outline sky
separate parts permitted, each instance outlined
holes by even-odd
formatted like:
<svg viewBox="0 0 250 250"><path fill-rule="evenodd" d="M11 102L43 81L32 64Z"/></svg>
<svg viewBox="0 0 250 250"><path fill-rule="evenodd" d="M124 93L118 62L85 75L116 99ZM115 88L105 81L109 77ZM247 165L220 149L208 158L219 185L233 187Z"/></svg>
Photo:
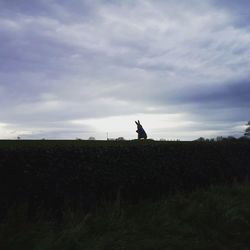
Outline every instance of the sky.
<svg viewBox="0 0 250 250"><path fill-rule="evenodd" d="M202 137L209 138L232 135L238 137L244 134L244 126L250 117L250 1L246 0L128 0L31 0L0 0L0 139L14 139L18 137L25 139L87 139L91 136L101 139L123 137L127 139L137 139L135 120L140 120L150 139L192 140Z"/></svg>

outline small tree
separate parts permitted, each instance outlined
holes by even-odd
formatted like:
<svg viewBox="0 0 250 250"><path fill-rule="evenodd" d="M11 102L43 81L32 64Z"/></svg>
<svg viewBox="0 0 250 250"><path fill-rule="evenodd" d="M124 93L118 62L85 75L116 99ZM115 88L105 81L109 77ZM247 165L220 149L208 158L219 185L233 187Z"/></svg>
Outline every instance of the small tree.
<svg viewBox="0 0 250 250"><path fill-rule="evenodd" d="M203 137L198 137L200 138L196 139L196 141L203 142L205 141L205 138Z"/></svg>
<svg viewBox="0 0 250 250"><path fill-rule="evenodd" d="M250 137L250 121L248 121L247 125L246 123L247 127L245 131L245 134L244 135L248 137Z"/></svg>
<svg viewBox="0 0 250 250"><path fill-rule="evenodd" d="M124 141L126 139L123 137L119 137L115 140L120 141Z"/></svg>

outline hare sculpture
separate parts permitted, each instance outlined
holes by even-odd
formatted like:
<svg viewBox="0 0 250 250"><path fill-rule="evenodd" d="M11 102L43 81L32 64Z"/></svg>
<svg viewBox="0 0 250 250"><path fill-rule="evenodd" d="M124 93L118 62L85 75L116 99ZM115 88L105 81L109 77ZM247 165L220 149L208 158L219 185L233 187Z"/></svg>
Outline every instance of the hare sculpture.
<svg viewBox="0 0 250 250"><path fill-rule="evenodd" d="M136 120L135 122L137 126L137 130L136 131L138 134L138 139L147 139L147 135L145 131L140 123L139 119L138 122Z"/></svg>

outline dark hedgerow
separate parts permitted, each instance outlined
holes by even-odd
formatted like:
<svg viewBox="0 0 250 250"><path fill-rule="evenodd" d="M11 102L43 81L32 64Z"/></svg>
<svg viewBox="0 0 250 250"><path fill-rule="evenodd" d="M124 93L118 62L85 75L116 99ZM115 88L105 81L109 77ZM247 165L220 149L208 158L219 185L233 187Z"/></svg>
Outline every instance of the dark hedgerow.
<svg viewBox="0 0 250 250"><path fill-rule="evenodd" d="M224 184L247 181L250 173L250 142L165 142L143 141L33 141L0 141L0 190L1 200L0 207L2 215L10 207L21 204L28 204L31 215L35 214L36 208L44 207L60 215L60 208L64 206L76 207L88 210L96 207L96 205L104 201L114 201L118 199L123 201L136 202L143 199L157 199L177 191L190 191L216 184Z"/></svg>

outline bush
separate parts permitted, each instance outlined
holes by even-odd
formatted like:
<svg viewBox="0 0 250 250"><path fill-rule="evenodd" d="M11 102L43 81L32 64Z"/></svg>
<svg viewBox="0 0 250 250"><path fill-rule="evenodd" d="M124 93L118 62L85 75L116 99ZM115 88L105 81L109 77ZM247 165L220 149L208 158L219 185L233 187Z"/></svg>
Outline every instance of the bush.
<svg viewBox="0 0 250 250"><path fill-rule="evenodd" d="M9 207L22 203L28 204L32 215L38 207L42 206L54 211L56 216L60 216L60 206L79 207L86 210L92 209L102 201L114 201L118 199L134 202L145 199L156 199L178 191L189 191L215 184L239 182L245 181L250 173L250 165L249 142L165 142L143 141L63 141L24 141L0 142L0 189L1 199L0 212L6 211Z"/></svg>

